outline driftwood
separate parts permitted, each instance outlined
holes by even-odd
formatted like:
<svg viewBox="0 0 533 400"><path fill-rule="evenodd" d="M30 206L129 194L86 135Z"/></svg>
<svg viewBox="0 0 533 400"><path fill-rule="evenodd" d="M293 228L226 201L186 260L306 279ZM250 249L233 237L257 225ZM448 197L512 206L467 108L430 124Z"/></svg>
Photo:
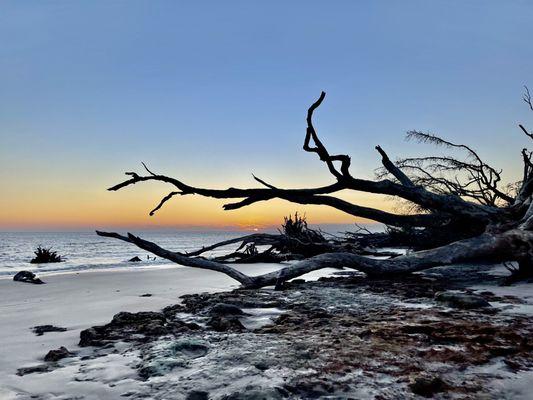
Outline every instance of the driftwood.
<svg viewBox="0 0 533 400"><path fill-rule="evenodd" d="M261 262L278 263L293 260L300 260L324 253L341 252L348 252L362 255L383 256L396 256L400 254L394 252L373 250L373 246L362 246L358 240L351 240L353 236L341 237L329 234L327 239L323 232L309 228L307 224L305 216L299 216L297 212L294 217L287 217L279 230L279 234L256 233L222 241L184 254L190 257L204 256L208 252L231 245L240 244L235 250L225 255L208 258L212 261L228 263L252 263Z"/></svg>
<svg viewBox="0 0 533 400"><path fill-rule="evenodd" d="M303 147L305 151L317 154L335 179L331 185L302 189L282 189L253 176L265 188L246 188L210 189L191 186L177 179L153 173L143 164L148 174L140 175L134 172L127 172L129 179L110 188L112 192L144 181L158 181L172 185L178 190L168 193L150 213L152 215L168 201L177 195L195 194L208 197L235 200L223 206L227 210L238 209L259 202L279 198L299 204L317 204L332 207L357 217L367 218L391 226L389 232L384 234L354 235L351 240L359 246L366 240L369 245L386 244L393 234L408 232L419 242L415 247L428 249L387 260L370 259L350 251L343 251L339 243L332 243L332 250L287 266L276 272L254 277L250 277L222 263L199 257L206 249L187 254L171 252L133 235L124 236L116 233L97 232L102 236L115 237L182 265L219 271L232 277L246 287L259 287L275 284L279 286L285 281L311 271L327 267L344 267L356 269L372 276L391 276L414 272L433 267L461 262L518 262L520 274L529 275L533 270L533 172L532 153L524 149L521 153L523 168L522 180L505 188L499 187L502 171L490 166L470 147L448 141L428 133L413 131L408 133L408 138L464 152L467 157L463 160L455 156L443 157L408 158L393 162L382 147L376 146L383 165L377 180L360 179L350 174L350 156L330 154L319 138L313 126L312 115L326 97L324 91L307 112L307 129ZM393 196L406 202L410 207L410 214L393 213L369 207L362 207L331 195L342 190L352 190ZM275 235L251 236L240 238L241 242L270 244L281 239ZM520 124L520 129L532 140L533 136Z"/></svg>

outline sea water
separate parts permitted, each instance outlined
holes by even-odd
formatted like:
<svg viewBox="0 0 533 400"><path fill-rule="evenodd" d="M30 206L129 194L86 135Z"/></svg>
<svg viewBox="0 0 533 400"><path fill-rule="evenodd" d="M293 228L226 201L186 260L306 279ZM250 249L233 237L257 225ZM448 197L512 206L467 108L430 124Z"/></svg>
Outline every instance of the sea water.
<svg viewBox="0 0 533 400"><path fill-rule="evenodd" d="M93 231L85 232L0 232L0 279L13 276L17 271L26 270L41 274L98 269L141 268L163 268L177 265L169 261L153 255L129 243L112 238L100 237ZM132 233L155 243L168 250L180 252L188 252L223 241L258 232L242 231L217 231L167 230L165 231L132 231ZM37 264L30 263L38 246L53 249L65 260L59 263ZM236 243L201 254L206 257L211 257L226 254L237 249L240 243ZM322 227L322 231L334 234L356 229L353 225L333 225ZM373 231L379 231L383 228L374 224L370 224L365 226ZM135 256L140 258L142 262L128 262ZM275 229L268 233L277 233Z"/></svg>

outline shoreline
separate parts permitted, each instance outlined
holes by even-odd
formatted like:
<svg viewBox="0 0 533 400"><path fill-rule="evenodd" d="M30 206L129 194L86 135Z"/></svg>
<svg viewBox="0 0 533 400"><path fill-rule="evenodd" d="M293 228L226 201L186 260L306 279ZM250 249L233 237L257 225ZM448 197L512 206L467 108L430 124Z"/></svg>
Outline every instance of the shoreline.
<svg viewBox="0 0 533 400"><path fill-rule="evenodd" d="M47 284L37 285L12 281L12 276L7 279L0 279L0 332L2 343L0 350L0 388L9 387L25 389L28 379L15 375L17 368L40 363L48 350L62 346L76 350L80 331L94 325L106 323L117 313L123 311L137 312L158 310L166 306L181 302L179 296L186 294L230 290L238 286L238 283L225 275L214 272L179 266L175 267L151 269L99 270L72 271L44 276ZM66 332L51 332L38 337L31 331L30 327L48 324L66 328ZM272 265L241 265L250 273L279 268ZM0 390L0 399L9 396ZM139 297L147 293L153 296L147 297Z"/></svg>
<svg viewBox="0 0 533 400"><path fill-rule="evenodd" d="M239 284L222 274L185 267L59 274L47 276L47 285L36 285L0 280L0 322L3 344L0 350L0 399L30 399L33 394L47 400L79 397L84 399L165 398L173 394L185 397L196 391L209 394L209 399L233 399L232 394L251 392L274 399L291 398L316 398L329 392L364 399L379 395L412 399L412 381L437 374L443 378L449 391L461 394L460 376L451 371L461 367L469 377L469 391L484 385L501 393L512 389L518 393L513 399L527 399L519 396L533 379L533 360L524 356L522 347L516 347L517 360L506 354L516 339L506 339L506 331L497 327L504 321L533 333L531 283L503 289L495 286L499 272L452 268L439 269L395 283L367 280L352 271L343 271L348 275L323 278L316 282L294 281L282 292L269 289L235 290ZM490 309L470 310L452 309L433 300L436 293L448 289L481 293L494 306ZM239 319L212 316L211 308L218 303L232 304L241 308L246 315ZM42 363L45 353L63 346L76 355L54 363ZM89 347L78 346L81 332L94 326L110 327L90 338ZM51 332L37 337L29 328L45 323L67 328L66 332ZM279 264L238 265L251 274L279 268ZM50 365L50 371L17 376L17 368ZM487 344L471 339L483 334L481 329L494 329L496 339ZM427 362L428 371L409 367ZM136 321L136 315L144 315L149 321ZM456 330L456 336L444 334L449 329ZM159 325L160 318L166 319L164 327ZM436 326L428 331L428 322ZM445 363L437 368L435 361ZM185 350L174 350L181 345Z"/></svg>

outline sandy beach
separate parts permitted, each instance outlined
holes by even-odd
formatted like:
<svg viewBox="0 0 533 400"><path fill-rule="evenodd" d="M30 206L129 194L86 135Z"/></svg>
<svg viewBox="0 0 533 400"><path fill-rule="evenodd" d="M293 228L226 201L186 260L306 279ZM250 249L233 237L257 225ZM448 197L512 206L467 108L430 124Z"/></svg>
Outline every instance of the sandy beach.
<svg viewBox="0 0 533 400"><path fill-rule="evenodd" d="M45 386L41 379L48 380L50 374L34 374L21 377L16 375L17 368L42 363L43 358L49 350L64 346L73 351L77 350L80 331L94 325L107 323L117 312L156 311L166 306L178 303L181 295L206 291L213 292L233 289L239 284L222 274L209 271L180 267L172 268L150 268L114 271L92 271L47 275L43 279L47 284L38 285L16 282L9 278L0 279L0 320L2 345L0 349L0 400L14 398L15 393L47 393L45 388L53 387L53 378ZM48 324L66 328L66 332L52 332L38 337L31 331L30 327ZM273 265L240 265L249 273L270 271L280 267ZM71 393L75 395L85 389L73 387ZM139 297L144 294L151 294L151 297ZM111 398L97 396L93 398ZM53 390L47 396L52 396ZM104 396L112 396L108 393Z"/></svg>
<svg viewBox="0 0 533 400"><path fill-rule="evenodd" d="M280 293L267 289L254 291L230 292L239 285L222 274L190 268L148 268L114 271L92 271L44 276L45 285L24 284L7 279L0 280L0 321L3 345L0 350L0 399L24 399L63 400L76 398L91 399L156 398L185 398L197 388L210 393L210 398L225 399L228 393L241 391L248 387L274 388L257 394L278 398L277 387L287 386L287 379L301 383L293 390L301 390L302 382L312 382L314 374L294 365L310 362L315 370L332 357L349 357L342 361L343 365L361 362L366 357L384 357L381 365L388 366L387 352L379 351L379 342L365 340L368 329L360 325L370 317L383 332L385 341L398 329L395 324L416 326L429 316L439 323L451 323L475 331L477 325L468 323L473 318L480 324L490 320L492 313L447 308L430 298L446 282L415 281L415 286L390 286L389 282L341 281L328 286L327 280L320 286L295 285ZM174 339L162 337L138 346L129 339L114 341L110 345L79 347L80 331L96 325L105 325L119 312L159 311L164 307L181 303L180 295L193 294L186 302L185 313L175 315L181 319L188 315L203 326L203 310L195 316L192 310L211 309L216 302L243 304L257 302L258 309L245 309L252 324L243 332L234 332L192 331ZM530 371L510 371L501 357L494 357L478 367L469 361L464 364L468 385L484 382L502 398L528 400L527 388L533 378ZM496 324L522 320L532 314L533 301L531 283L506 288L485 284L471 288L472 293L483 293L499 316ZM326 379L344 379L351 391L367 399L379 394L413 398L406 383L381 372L377 375L361 365L362 371L326 373ZM45 373L32 373L22 376L17 375L18 368L42 365L46 352L63 346L75 353L74 357L61 360ZM302 348L327 347L338 342L343 329L349 329L344 335L355 336L351 342L361 360L344 353L348 348L333 348L308 359L300 354ZM184 344L209 348L208 355L169 353L168 346ZM453 365L435 364L435 368L460 389L462 375L455 373ZM273 264L239 265L246 273L257 274L280 268ZM50 332L38 337L30 327L47 324L65 328L65 332ZM462 345L434 347L463 354L462 346L472 352L469 334L465 333ZM288 314L271 327L255 323L279 316L281 312ZM406 368L415 361L400 352L401 357L394 360ZM168 371L160 375L152 370L146 380L141 377L147 366ZM425 349L424 339L411 342L414 351ZM331 274L335 270L326 270L306 276L312 279ZM492 351L490 346L506 347L497 338L482 351ZM408 333L405 339L396 339L401 350L405 344L401 340L413 341ZM503 274L503 267L497 267L490 276ZM335 329L328 328L337 318L342 323ZM183 363L180 367L166 366L169 361ZM412 288L421 286L420 292L413 297ZM382 314L390 317L381 323ZM209 291L209 296L197 295ZM497 335L505 335L506 329Z"/></svg>

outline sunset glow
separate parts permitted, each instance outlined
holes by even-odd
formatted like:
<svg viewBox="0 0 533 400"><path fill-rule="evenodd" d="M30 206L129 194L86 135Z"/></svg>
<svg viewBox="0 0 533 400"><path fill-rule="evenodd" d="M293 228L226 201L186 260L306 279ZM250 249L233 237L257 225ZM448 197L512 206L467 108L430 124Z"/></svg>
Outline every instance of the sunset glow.
<svg viewBox="0 0 533 400"><path fill-rule="evenodd" d="M269 2L232 8L214 2L208 14L197 4L131 2L127 8L113 2L52 3L14 2L3 10L0 29L2 89L0 93L0 230L93 229L104 226L129 227L190 227L259 229L281 223L283 216L296 211L305 212L312 223L352 223L357 219L326 207L302 207L278 200L224 213L221 201L191 196L173 199L153 218L147 213L173 188L155 184L139 185L113 194L105 189L121 180L125 171L141 171L141 160L155 170L199 186L216 187L258 187L252 173L280 187L311 187L331 183L333 178L316 156L302 151L306 109L324 89L328 96L314 117L318 131L331 150L347 152L352 158L352 175L371 179L381 162L374 146L381 143L393 158L428 153L428 147L403 141L405 131L415 128L436 133L458 142L474 143L482 156L504 170L507 183L521 178L515 156L526 143L515 124L530 118L519 96L533 66L527 30L529 23L527 2L513 2L497 8L461 4L460 13L450 3L400 2L339 2L335 7L312 1L305 10L296 4ZM384 199L354 193L352 201L391 210L398 205Z"/></svg>

